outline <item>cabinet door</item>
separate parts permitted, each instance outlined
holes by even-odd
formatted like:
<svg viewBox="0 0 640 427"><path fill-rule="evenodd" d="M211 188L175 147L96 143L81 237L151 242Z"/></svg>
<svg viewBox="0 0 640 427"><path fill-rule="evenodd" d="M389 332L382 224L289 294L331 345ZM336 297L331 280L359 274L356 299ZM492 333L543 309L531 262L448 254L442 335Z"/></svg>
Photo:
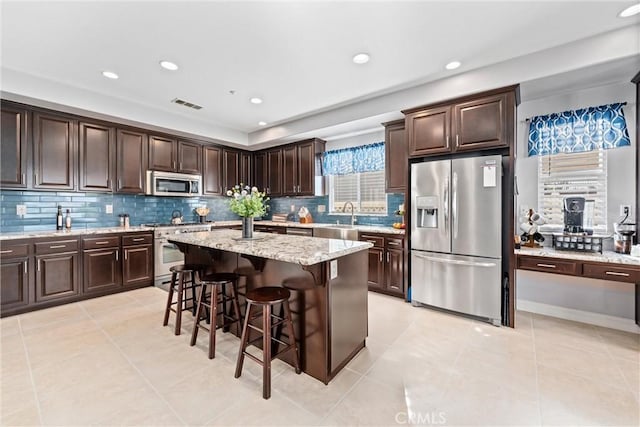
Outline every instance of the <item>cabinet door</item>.
<svg viewBox="0 0 640 427"><path fill-rule="evenodd" d="M199 144L182 141L178 141L178 172L183 173L196 174L200 174L202 169L201 164L201 154L202 150Z"/></svg>
<svg viewBox="0 0 640 427"><path fill-rule="evenodd" d="M313 142L306 143L302 143L297 145L297 195L314 196L315 180L315 147Z"/></svg>
<svg viewBox="0 0 640 427"><path fill-rule="evenodd" d="M203 194L208 195L222 195L221 170L221 149L217 147L209 147L205 146L203 149Z"/></svg>
<svg viewBox="0 0 640 427"><path fill-rule="evenodd" d="M79 292L79 256L77 252L51 255L36 256L36 291L35 296L36 302L42 302L76 296Z"/></svg>
<svg viewBox="0 0 640 427"><path fill-rule="evenodd" d="M368 287L376 289L384 289L384 269L385 265L384 260L384 248L373 247L368 249Z"/></svg>
<svg viewBox="0 0 640 427"><path fill-rule="evenodd" d="M21 258L2 259L0 263L0 300L2 312L5 313L10 310L26 306L29 302L29 281L28 277L29 257L19 257Z"/></svg>
<svg viewBox="0 0 640 427"><path fill-rule="evenodd" d="M402 193L406 191L408 170L408 150L406 138L404 120L402 122L394 125L390 125L385 128L385 185L387 194L392 192Z"/></svg>
<svg viewBox="0 0 640 427"><path fill-rule="evenodd" d="M267 152L267 194L270 196L278 196L282 195L282 152L281 148L276 150L271 150Z"/></svg>
<svg viewBox="0 0 640 427"><path fill-rule="evenodd" d="M83 289L85 293L97 292L114 289L118 289L122 283L122 270L119 258L119 248L106 248L104 249L85 251L83 255Z"/></svg>
<svg viewBox="0 0 640 427"><path fill-rule="evenodd" d="M28 111L3 105L2 104L1 115L1 135L0 158L1 163L0 178L0 186L3 188L27 188L27 141L28 143L27 135L28 131L27 124Z"/></svg>
<svg viewBox="0 0 640 427"><path fill-rule="evenodd" d="M153 283L153 245L145 245L143 246L137 246L123 247L123 286L129 286L147 284Z"/></svg>
<svg viewBox="0 0 640 427"><path fill-rule="evenodd" d="M223 149L223 188L225 192L230 188L240 183L239 174L239 152L232 150Z"/></svg>
<svg viewBox="0 0 640 427"><path fill-rule="evenodd" d="M507 133L506 115L507 109L507 94L499 94L455 105L454 109L455 131L455 139L454 150L458 151L483 149L508 146L509 140Z"/></svg>
<svg viewBox="0 0 640 427"><path fill-rule="evenodd" d="M297 195L298 191L297 186L297 151L295 146L289 146L282 149L282 195Z"/></svg>
<svg viewBox="0 0 640 427"><path fill-rule="evenodd" d="M404 269L404 261L403 250L391 249L386 250L386 289L397 294L404 295L403 277Z"/></svg>
<svg viewBox="0 0 640 427"><path fill-rule="evenodd" d="M114 129L110 127L86 122L80 122L79 127L79 186L81 191L99 191L108 192L113 191L113 181L115 173L115 156L116 146Z"/></svg>
<svg viewBox="0 0 640 427"><path fill-rule="evenodd" d="M412 113L406 116L405 122L409 144L409 152L411 156L418 156L450 152L450 141L451 107L446 106Z"/></svg>
<svg viewBox="0 0 640 427"><path fill-rule="evenodd" d="M149 136L149 169L153 170L173 172L177 170L177 144L175 139L168 138L157 136Z"/></svg>
<svg viewBox="0 0 640 427"><path fill-rule="evenodd" d="M147 135L143 133L119 129L117 133L117 192L139 194L145 192L146 180L146 172L148 161L148 157Z"/></svg>
<svg viewBox="0 0 640 427"><path fill-rule="evenodd" d="M258 189L259 191L266 192L266 188L268 183L268 178L267 174L268 168L267 161L267 157L266 153L262 152L254 154L254 166L253 168L254 184Z"/></svg>
<svg viewBox="0 0 640 427"><path fill-rule="evenodd" d="M45 189L52 189L73 190L75 182L75 153L76 149L75 136L76 121L62 116L40 113L35 113L34 118L34 188Z"/></svg>
<svg viewBox="0 0 640 427"><path fill-rule="evenodd" d="M245 152L240 152L240 175L239 180L243 183L252 186L256 186L253 178L252 169L252 157L251 153Z"/></svg>

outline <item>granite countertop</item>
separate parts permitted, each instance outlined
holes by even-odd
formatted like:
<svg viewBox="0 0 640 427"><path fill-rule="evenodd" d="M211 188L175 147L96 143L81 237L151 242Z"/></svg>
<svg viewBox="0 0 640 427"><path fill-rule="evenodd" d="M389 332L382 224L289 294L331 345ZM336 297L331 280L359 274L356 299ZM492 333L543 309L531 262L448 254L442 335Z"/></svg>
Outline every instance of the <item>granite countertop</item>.
<svg viewBox="0 0 640 427"><path fill-rule="evenodd" d="M214 231L177 234L169 237L169 241L183 243L247 255L304 265L311 265L330 260L368 249L373 246L371 243L354 241L302 236L254 232L254 236L260 238L255 240L238 240L241 236L241 230L212 230Z"/></svg>
<svg viewBox="0 0 640 427"><path fill-rule="evenodd" d="M4 233L0 234L0 241L5 240L12 240L32 238L39 238L58 237L62 238L72 236L91 235L117 233L129 233L147 231L153 231L153 227L139 226L132 226L127 228L121 227L84 228L71 229L70 231L64 230L60 231L54 230L19 232Z"/></svg>
<svg viewBox="0 0 640 427"><path fill-rule="evenodd" d="M337 224L325 223L314 223L306 224L295 222L276 222L268 220L260 220L258 221L253 221L255 226L261 225L270 226L305 228L326 228L335 227ZM359 231L366 232L391 234L400 235L405 235L405 229L396 229L392 227L382 226L356 225L353 228ZM235 226L241 225L241 220L235 220L233 221L216 221L212 223L212 228ZM345 225L341 224L341 229Z"/></svg>
<svg viewBox="0 0 640 427"><path fill-rule="evenodd" d="M547 247L543 247L541 248L526 248L516 249L515 252L518 255L522 255L544 257L562 259L566 259L597 262L617 264L623 264L640 266L640 257L633 257L629 255L620 254L612 251L604 251L602 254L598 253L594 253L571 251L562 251Z"/></svg>

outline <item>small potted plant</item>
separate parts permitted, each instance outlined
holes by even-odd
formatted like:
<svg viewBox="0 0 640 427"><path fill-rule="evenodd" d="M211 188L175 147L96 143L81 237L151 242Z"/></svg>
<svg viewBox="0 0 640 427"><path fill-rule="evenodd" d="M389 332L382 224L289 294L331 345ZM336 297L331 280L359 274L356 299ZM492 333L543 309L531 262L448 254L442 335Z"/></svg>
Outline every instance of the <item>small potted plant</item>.
<svg viewBox="0 0 640 427"><path fill-rule="evenodd" d="M254 217L260 217L266 214L267 207L266 203L269 199L264 192L260 192L256 187L245 186L241 183L236 185L226 193L230 198L229 204L230 210L242 218L242 238L249 239L253 238L253 221Z"/></svg>

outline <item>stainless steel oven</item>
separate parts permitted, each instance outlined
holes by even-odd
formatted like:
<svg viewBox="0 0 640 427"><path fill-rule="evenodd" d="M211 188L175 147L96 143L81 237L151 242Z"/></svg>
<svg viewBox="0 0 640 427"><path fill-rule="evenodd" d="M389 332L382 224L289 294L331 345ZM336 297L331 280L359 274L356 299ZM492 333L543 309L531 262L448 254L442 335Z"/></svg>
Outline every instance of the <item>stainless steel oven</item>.
<svg viewBox="0 0 640 427"><path fill-rule="evenodd" d="M155 225L154 238L155 236L155 279L154 281L156 286L161 286L170 282L171 278L170 268L184 263L184 256L177 246L168 242L168 237L173 234L189 232L206 231L210 230L210 225L206 224L182 224L178 225Z"/></svg>

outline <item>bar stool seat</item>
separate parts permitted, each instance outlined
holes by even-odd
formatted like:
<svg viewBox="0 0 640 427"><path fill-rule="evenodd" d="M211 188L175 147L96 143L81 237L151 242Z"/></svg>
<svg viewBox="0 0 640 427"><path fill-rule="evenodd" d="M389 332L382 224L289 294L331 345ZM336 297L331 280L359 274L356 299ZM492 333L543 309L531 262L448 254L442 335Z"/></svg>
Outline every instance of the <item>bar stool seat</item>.
<svg viewBox="0 0 640 427"><path fill-rule="evenodd" d="M200 282L201 287L190 344L192 346L196 345L198 330L201 328L209 332L209 359L215 358L215 344L216 330L221 327L225 333L231 324L236 323L240 324L242 317L239 304L237 290L237 283L239 276L234 273L214 273L203 276ZM209 326L201 324L203 309L209 311L205 317ZM234 312L233 316L227 312L227 306L229 301ZM226 290L227 284L231 287L230 295L227 294ZM218 305L222 305L222 310L218 311ZM218 315L222 317L221 322L218 322ZM209 286L212 289L207 293Z"/></svg>
<svg viewBox="0 0 640 427"><path fill-rule="evenodd" d="M172 276L169 291L163 322L163 326L167 326L170 314L173 310L176 314L175 335L180 335L182 315L182 311L191 310L195 315L196 307L196 289L199 285L199 279L210 266L202 264L182 264L171 267L170 270ZM187 307L185 292L191 289L191 295L192 303L191 307ZM176 301L173 301L174 292L177 296Z"/></svg>
<svg viewBox="0 0 640 427"><path fill-rule="evenodd" d="M282 287L270 286L253 289L246 293L247 306L239 351L236 366L235 379L241 376L245 355L263 367L263 399L269 399L271 392L271 361L276 357L288 351L294 351L294 367L297 374L301 373L298 348L296 343L289 304L290 291ZM289 342L283 342L277 337L272 336L272 329L282 324L286 325L288 332ZM263 356L261 360L246 351L247 346L262 339L262 348ZM272 313L273 306L281 303L284 308L284 316L280 317ZM278 353L272 353L272 340L286 346ZM262 336L249 342L249 328L260 332ZM252 325L251 321L262 316L262 328ZM263 311L252 316L251 311L255 307L261 307Z"/></svg>

